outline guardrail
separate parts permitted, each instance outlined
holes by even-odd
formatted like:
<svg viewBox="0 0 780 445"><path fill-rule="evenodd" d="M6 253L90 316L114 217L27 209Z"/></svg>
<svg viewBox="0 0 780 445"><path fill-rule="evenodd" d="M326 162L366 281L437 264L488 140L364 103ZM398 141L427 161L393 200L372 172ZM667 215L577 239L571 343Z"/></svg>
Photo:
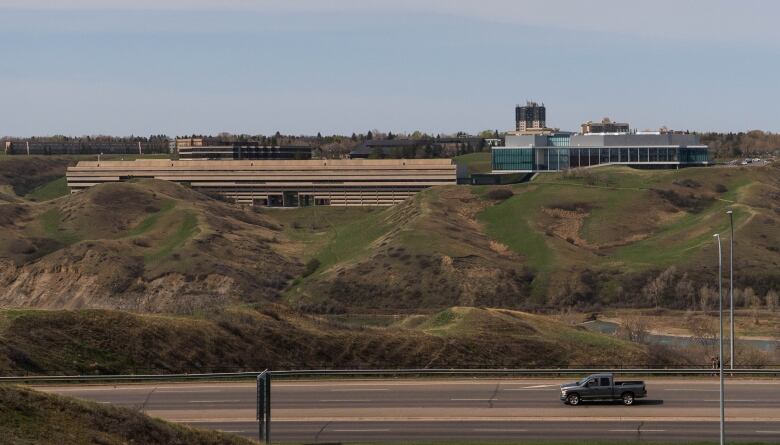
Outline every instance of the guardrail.
<svg viewBox="0 0 780 445"><path fill-rule="evenodd" d="M282 378L343 376L347 377L442 376L527 376L548 375L552 376L609 372L624 374L645 375L710 375L718 371L711 368L602 368L590 367L584 368L507 369L494 368L490 369L378 369L356 370L341 369L331 370L297 370L263 371L273 376ZM0 383L54 383L140 381L214 380L229 379L256 379L262 372L229 372L225 373L162 374L96 375L71 375L51 376L47 375L27 376L0 376ZM731 370L725 368L724 373L734 375L780 375L780 368L738 368Z"/></svg>

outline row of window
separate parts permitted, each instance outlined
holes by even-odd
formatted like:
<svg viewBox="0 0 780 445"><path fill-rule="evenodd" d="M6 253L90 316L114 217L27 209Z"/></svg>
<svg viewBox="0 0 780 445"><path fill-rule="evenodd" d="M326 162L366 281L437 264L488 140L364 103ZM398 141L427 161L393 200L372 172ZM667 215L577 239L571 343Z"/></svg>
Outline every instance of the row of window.
<svg viewBox="0 0 780 445"><path fill-rule="evenodd" d="M505 148L492 150L492 164L493 170L504 171L555 171L570 168L584 167L612 163L705 163L709 160L707 148L667 147L609 147L607 148Z"/></svg>

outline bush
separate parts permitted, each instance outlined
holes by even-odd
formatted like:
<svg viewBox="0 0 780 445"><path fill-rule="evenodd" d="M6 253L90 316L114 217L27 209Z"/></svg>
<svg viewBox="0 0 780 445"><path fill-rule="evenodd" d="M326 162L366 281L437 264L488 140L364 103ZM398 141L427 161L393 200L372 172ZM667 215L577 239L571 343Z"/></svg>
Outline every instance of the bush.
<svg viewBox="0 0 780 445"><path fill-rule="evenodd" d="M505 188L495 189L491 190L487 193L487 197L492 200L501 201L511 198L515 194L513 194L512 190Z"/></svg>
<svg viewBox="0 0 780 445"><path fill-rule="evenodd" d="M306 277L312 274L320 267L321 263L317 258L313 258L306 263L305 268L302 275L304 277Z"/></svg>
<svg viewBox="0 0 780 445"><path fill-rule="evenodd" d="M720 193L724 193L728 191L728 189L725 185L721 184L716 184L714 188L715 192Z"/></svg>

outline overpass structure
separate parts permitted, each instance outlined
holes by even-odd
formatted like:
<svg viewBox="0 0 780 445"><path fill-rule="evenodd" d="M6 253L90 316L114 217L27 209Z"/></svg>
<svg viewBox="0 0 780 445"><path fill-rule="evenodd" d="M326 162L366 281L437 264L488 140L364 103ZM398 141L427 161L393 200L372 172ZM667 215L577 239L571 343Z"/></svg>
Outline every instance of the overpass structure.
<svg viewBox="0 0 780 445"><path fill-rule="evenodd" d="M348 160L192 160L180 161L158 160L114 161L82 161L67 170L67 182L73 193L99 184L141 178L159 179L176 182L210 194L217 194L240 204L282 207L291 207L317 205L346 206L389 206L402 202L420 191L433 186L456 184L458 167L449 159L352 159Z"/></svg>

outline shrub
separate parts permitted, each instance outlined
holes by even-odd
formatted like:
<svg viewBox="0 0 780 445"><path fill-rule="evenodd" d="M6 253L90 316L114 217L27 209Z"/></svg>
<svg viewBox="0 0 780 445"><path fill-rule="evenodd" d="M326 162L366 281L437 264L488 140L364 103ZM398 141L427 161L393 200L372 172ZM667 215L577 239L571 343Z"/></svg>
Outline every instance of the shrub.
<svg viewBox="0 0 780 445"><path fill-rule="evenodd" d="M494 189L489 191L486 196L491 200L502 201L510 198L514 195L511 189L504 188L500 188L498 189Z"/></svg>
<svg viewBox="0 0 780 445"><path fill-rule="evenodd" d="M728 191L728 189L725 185L718 183L720 184L716 184L714 188L715 192L720 193L724 193Z"/></svg>
<svg viewBox="0 0 780 445"><path fill-rule="evenodd" d="M320 267L321 263L317 258L313 258L306 263L302 276L306 277L312 274Z"/></svg>

